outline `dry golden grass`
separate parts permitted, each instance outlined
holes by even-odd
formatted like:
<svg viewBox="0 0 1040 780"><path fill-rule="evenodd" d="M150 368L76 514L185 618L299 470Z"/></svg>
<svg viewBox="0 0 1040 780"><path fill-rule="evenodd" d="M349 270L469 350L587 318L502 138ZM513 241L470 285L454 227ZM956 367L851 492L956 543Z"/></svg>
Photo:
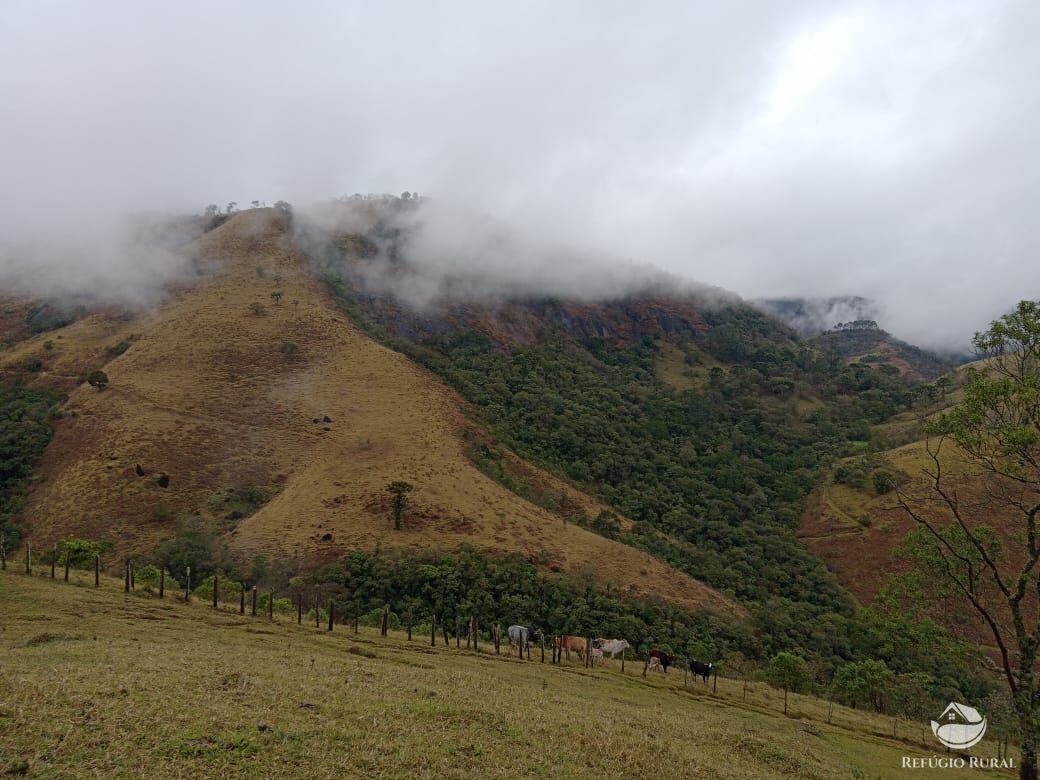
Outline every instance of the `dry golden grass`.
<svg viewBox="0 0 1040 780"><path fill-rule="evenodd" d="M466 458L462 435L468 424L456 395L425 371L359 332L326 296L270 209L241 213L187 249L213 273L178 291L161 307L128 323L94 316L47 335L62 347L54 369L77 373L98 358L108 344L134 333L131 348L105 365L111 386L101 393L86 385L73 388L28 500L27 516L34 544L41 548L66 535L113 540L121 552L146 553L174 532L177 518L200 516L218 528L230 527L222 499L228 488L277 487L277 495L255 513L227 530L232 551L305 561L332 559L348 550L399 547L452 549L467 543L481 550L518 552L543 559L563 571L589 572L635 593L657 595L684 605L733 613L742 610L725 597L646 554L583 530L522 499L485 476ZM401 478L415 485L402 532L392 531L386 485ZM539 478L594 514L598 503L544 474ZM37 337L2 355L5 362L39 347ZM165 490L156 481L163 472L171 479Z"/></svg>
<svg viewBox="0 0 1040 780"><path fill-rule="evenodd" d="M826 723L826 703L809 697L791 696L791 718L781 715L782 694L753 683L744 701L742 681L720 678L717 695L702 685L683 686L682 674L642 676L636 663L623 676L615 664L588 671L575 664L558 667L495 655L489 646L480 655L394 634L383 640L374 629L355 634L342 625L331 634L279 618L276 623L139 593L124 595L117 581L108 580L96 591L85 574L74 573L75 585L9 572L0 573L0 768L42 777L495 777L768 778L902 778L901 757L939 755L926 724L908 724L835 706L831 725ZM985 742L976 755L993 755L992 746ZM934 776L967 777L944 769Z"/></svg>

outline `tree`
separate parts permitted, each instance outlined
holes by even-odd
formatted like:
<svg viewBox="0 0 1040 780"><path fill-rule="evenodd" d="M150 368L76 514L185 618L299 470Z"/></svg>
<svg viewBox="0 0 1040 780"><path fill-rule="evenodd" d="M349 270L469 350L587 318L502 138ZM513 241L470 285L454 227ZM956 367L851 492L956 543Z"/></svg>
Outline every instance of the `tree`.
<svg viewBox="0 0 1040 780"><path fill-rule="evenodd" d="M402 517L407 504L407 494L413 490L413 486L409 482L399 480L390 483L386 489L391 495L391 505L393 516L395 530L400 530Z"/></svg>
<svg viewBox="0 0 1040 780"><path fill-rule="evenodd" d="M784 689L784 715L788 713L788 690L798 691L804 683L807 669L805 661L801 657L789 652L780 652L771 658L766 670L766 679L774 687Z"/></svg>
<svg viewBox="0 0 1040 780"><path fill-rule="evenodd" d="M279 304L283 296L283 291L273 291L270 295L271 299L276 305Z"/></svg>
<svg viewBox="0 0 1040 780"><path fill-rule="evenodd" d="M992 635L1000 656L1000 666L1018 720L1021 755L1020 778L1037 778L1037 732L1040 725L1040 696L1036 668L1040 646L1040 378L1040 304L1023 300L1016 309L993 323L988 331L975 334L974 345L984 363L981 368L967 368L963 402L928 425L926 487L919 495L899 493L899 505L919 526L905 549L937 596L955 599L973 609ZM983 520L999 516L1006 533L1000 534Z"/></svg>
<svg viewBox="0 0 1040 780"><path fill-rule="evenodd" d="M254 200L252 201L251 202L251 207L255 209L260 207L260 201L258 200Z"/></svg>
<svg viewBox="0 0 1040 780"><path fill-rule="evenodd" d="M227 214L231 214L235 211L237 206L237 202L232 201L227 204L226 211Z"/></svg>
<svg viewBox="0 0 1040 780"><path fill-rule="evenodd" d="M279 200L274 203L274 208L276 212L291 222L293 217L293 208L291 204L284 200Z"/></svg>
<svg viewBox="0 0 1040 780"><path fill-rule="evenodd" d="M855 707L862 701L868 702L875 712L883 712L885 698L891 686L893 675L884 661L870 659L862 662L846 664L838 668L833 679L833 688Z"/></svg>
<svg viewBox="0 0 1040 780"><path fill-rule="evenodd" d="M205 207L204 216L211 218L215 216L220 208L215 204L210 204Z"/></svg>
<svg viewBox="0 0 1040 780"><path fill-rule="evenodd" d="M88 375L87 380L88 384L100 391L105 389L108 385L109 381L107 374L103 371L99 369L93 371Z"/></svg>
<svg viewBox="0 0 1040 780"><path fill-rule="evenodd" d="M944 399L952 385L952 381L949 376L945 375L936 379L935 384L936 389L940 392L940 397Z"/></svg>
<svg viewBox="0 0 1040 780"><path fill-rule="evenodd" d="M872 479L875 490L880 495L889 493L896 488L898 480L896 475L891 471L883 469L879 469L873 473Z"/></svg>

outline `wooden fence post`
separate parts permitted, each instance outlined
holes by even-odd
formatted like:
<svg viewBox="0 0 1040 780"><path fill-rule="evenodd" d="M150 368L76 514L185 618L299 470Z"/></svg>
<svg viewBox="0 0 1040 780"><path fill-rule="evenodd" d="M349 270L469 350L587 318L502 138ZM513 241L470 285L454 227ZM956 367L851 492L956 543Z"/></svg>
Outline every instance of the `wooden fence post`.
<svg viewBox="0 0 1040 780"><path fill-rule="evenodd" d="M256 617L257 599L257 589L255 585L251 589L251 617Z"/></svg>
<svg viewBox="0 0 1040 780"><path fill-rule="evenodd" d="M129 560L125 560L124 565L124 593L129 593L130 589L130 567Z"/></svg>
<svg viewBox="0 0 1040 780"><path fill-rule="evenodd" d="M130 585L131 592L135 590L135 567L132 558L129 563Z"/></svg>
<svg viewBox="0 0 1040 780"><path fill-rule="evenodd" d="M713 693L717 693L717 669L715 669L713 675Z"/></svg>
<svg viewBox="0 0 1040 780"><path fill-rule="evenodd" d="M649 647L648 647L645 654L644 666L642 674L645 678L648 670L649 662L649 658L650 656L649 651Z"/></svg>
<svg viewBox="0 0 1040 780"><path fill-rule="evenodd" d="M496 622L493 627L493 642L495 649L496 654L500 654L500 625Z"/></svg>
<svg viewBox="0 0 1040 780"><path fill-rule="evenodd" d="M212 601L212 607L214 610L217 609L218 603L218 590L219 576L214 574L213 584Z"/></svg>
<svg viewBox="0 0 1040 780"><path fill-rule="evenodd" d="M625 670L625 655L626 651L625 648L622 648L621 665L621 673L624 674Z"/></svg>
<svg viewBox="0 0 1040 780"><path fill-rule="evenodd" d="M185 601L186 603L190 602L191 571L190 565L186 567L185 590Z"/></svg>
<svg viewBox="0 0 1040 780"><path fill-rule="evenodd" d="M160 572L159 595L160 599L164 599L165 587L165 564L160 564Z"/></svg>
<svg viewBox="0 0 1040 780"><path fill-rule="evenodd" d="M95 554L95 587L99 587L100 573L100 554Z"/></svg>
<svg viewBox="0 0 1040 780"><path fill-rule="evenodd" d="M521 633L520 639L518 643L518 650L519 658L523 661L524 653L524 645L526 641L526 637L524 632Z"/></svg>
<svg viewBox="0 0 1040 780"><path fill-rule="evenodd" d="M245 612L245 587L244 582L240 582L240 615L244 616Z"/></svg>
<svg viewBox="0 0 1040 780"><path fill-rule="evenodd" d="M26 545L26 551L25 566L27 575L31 575L31 547L29 542L27 540Z"/></svg>
<svg viewBox="0 0 1040 780"><path fill-rule="evenodd" d="M544 634L540 634L540 663L544 664L545 660L544 655Z"/></svg>
<svg viewBox="0 0 1040 780"><path fill-rule="evenodd" d="M57 544L54 544L52 553L51 572L50 576L52 580L55 579L55 571L56 563L58 552Z"/></svg>
<svg viewBox="0 0 1040 780"><path fill-rule="evenodd" d="M455 621L455 630L456 648L459 649L460 647L460 638L461 630L460 623L460 619L456 614Z"/></svg>
<svg viewBox="0 0 1040 780"><path fill-rule="evenodd" d="M381 622L381 636L386 637L388 634L388 622L389 608L386 604L382 613Z"/></svg>
<svg viewBox="0 0 1040 780"><path fill-rule="evenodd" d="M70 551L66 550L64 562L64 581L69 583L70 563Z"/></svg>
<svg viewBox="0 0 1040 780"><path fill-rule="evenodd" d="M329 606L328 615L329 613L328 631L331 632L333 631L334 619L334 603L331 598L329 602Z"/></svg>
<svg viewBox="0 0 1040 780"><path fill-rule="evenodd" d="M407 618L407 641L411 642L412 638L412 616L410 611Z"/></svg>
<svg viewBox="0 0 1040 780"><path fill-rule="evenodd" d="M299 593L297 600L297 609L298 625L302 625L303 599L302 593Z"/></svg>
<svg viewBox="0 0 1040 780"><path fill-rule="evenodd" d="M359 607L355 606L353 614L353 624L352 626L354 635L355 634L359 633Z"/></svg>
<svg viewBox="0 0 1040 780"><path fill-rule="evenodd" d="M273 621L273 607L274 597L273 592L269 592L269 596L268 613L269 621Z"/></svg>
<svg viewBox="0 0 1040 780"><path fill-rule="evenodd" d="M314 599L314 603L315 621L316 629L320 629L320 609L319 594L316 589Z"/></svg>
<svg viewBox="0 0 1040 780"><path fill-rule="evenodd" d="M6 553L5 546L2 540L0 540L0 570L6 570Z"/></svg>
<svg viewBox="0 0 1040 780"><path fill-rule="evenodd" d="M437 626L436 615L435 613L431 613L431 647L436 647L436 630Z"/></svg>

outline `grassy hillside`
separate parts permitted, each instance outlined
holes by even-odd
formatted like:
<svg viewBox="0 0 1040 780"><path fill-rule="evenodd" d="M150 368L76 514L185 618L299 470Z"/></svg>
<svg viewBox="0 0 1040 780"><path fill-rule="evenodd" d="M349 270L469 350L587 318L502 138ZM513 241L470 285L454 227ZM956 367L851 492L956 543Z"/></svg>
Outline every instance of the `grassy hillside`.
<svg viewBox="0 0 1040 780"><path fill-rule="evenodd" d="M719 677L717 694L699 683L684 686L681 674L641 676L641 665L630 661L621 675L618 662L588 671L575 662L558 666L497 655L486 644L479 655L391 632L384 640L374 628L355 634L340 624L332 634L280 614L272 625L264 618L239 617L233 606L216 611L196 601L187 606L169 594L165 602L140 591L124 596L118 582L106 579L97 591L73 571L73 585L12 571L0 573L0 656L0 772L44 777L101 776L241 776L498 777L543 776L709 777L904 778L903 756L925 758L940 753L926 722L895 721L835 705L828 724L827 702L792 693L789 718L782 715L782 694L759 683ZM921 776L966 777L975 775L944 768ZM987 739L972 754L993 757L997 747Z"/></svg>
<svg viewBox="0 0 1040 780"><path fill-rule="evenodd" d="M441 296L420 309L400 299L381 280L423 274L421 258L408 259L408 240L388 221L363 235L302 232L300 239L318 273L357 325L440 376L472 404L475 420L522 457L595 496L637 523L616 535L749 605L758 622L766 649L793 647L838 664L852 652L836 630L830 638L813 629L824 614L839 622L851 615L851 601L829 573L794 537L799 515L819 472L831 460L866 448L871 427L901 409L913 381L812 348L780 322L729 297L695 292L669 297L658 292L593 303L523 296L473 300L466 279L441 282Z"/></svg>
<svg viewBox="0 0 1040 780"><path fill-rule="evenodd" d="M201 523L226 543L232 555L247 562L260 553L289 567L336 559L350 550L389 547L454 549L465 544L490 552L517 552L562 572L592 572L638 594L659 596L686 607L740 613L734 603L652 556L562 520L557 504L594 517L605 505L538 469L522 466L537 493L528 501L490 477L469 458L475 432L457 395L405 357L372 341L338 311L288 238L283 220L268 209L239 214L187 247L200 276L180 288L160 307L144 314L87 313L69 325L20 341L0 354L0 371L70 391L29 491L23 515L34 544L41 548L69 535L114 542L118 552L147 556L186 523ZM387 483L405 479L415 486L401 532L392 530ZM84 373L101 366L111 382L103 392L80 382ZM41 369L26 374L25 360L41 355ZM534 499L551 496L554 506Z"/></svg>

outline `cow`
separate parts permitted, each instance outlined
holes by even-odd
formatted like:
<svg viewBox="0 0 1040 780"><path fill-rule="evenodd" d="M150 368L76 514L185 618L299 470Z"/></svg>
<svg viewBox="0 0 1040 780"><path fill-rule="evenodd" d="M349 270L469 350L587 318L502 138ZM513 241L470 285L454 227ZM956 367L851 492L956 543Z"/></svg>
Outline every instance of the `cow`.
<svg viewBox="0 0 1040 780"><path fill-rule="evenodd" d="M650 672L657 671L663 671L660 659L657 657L651 657L649 660L648 669Z"/></svg>
<svg viewBox="0 0 1040 780"><path fill-rule="evenodd" d="M594 646L602 650L604 654L609 654L612 660L615 659L618 653L624 653L625 650L631 647L629 643L623 639L608 639L598 638L594 640Z"/></svg>
<svg viewBox="0 0 1040 780"><path fill-rule="evenodd" d="M692 676L701 676L706 686L709 677L714 671L714 665L711 663L707 663L694 659L689 662L689 666Z"/></svg>
<svg viewBox="0 0 1040 780"><path fill-rule="evenodd" d="M580 659L584 660L586 650L587 642L586 638L569 635L563 635L556 638L556 650L566 653L567 660L570 660L570 652L573 651L577 653Z"/></svg>
<svg viewBox="0 0 1040 780"><path fill-rule="evenodd" d="M594 646L589 650L590 656L592 663L598 661L602 662L603 658L603 650Z"/></svg>
<svg viewBox="0 0 1040 780"><path fill-rule="evenodd" d="M673 661L673 656L656 648L651 648L649 651L650 662L652 663L654 659L657 659L665 674Z"/></svg>
<svg viewBox="0 0 1040 780"><path fill-rule="evenodd" d="M523 650L527 650L530 641L536 642L541 640L541 632L536 628L529 628L525 626L517 625L512 625L508 627L507 632L510 646L515 647L520 646Z"/></svg>

